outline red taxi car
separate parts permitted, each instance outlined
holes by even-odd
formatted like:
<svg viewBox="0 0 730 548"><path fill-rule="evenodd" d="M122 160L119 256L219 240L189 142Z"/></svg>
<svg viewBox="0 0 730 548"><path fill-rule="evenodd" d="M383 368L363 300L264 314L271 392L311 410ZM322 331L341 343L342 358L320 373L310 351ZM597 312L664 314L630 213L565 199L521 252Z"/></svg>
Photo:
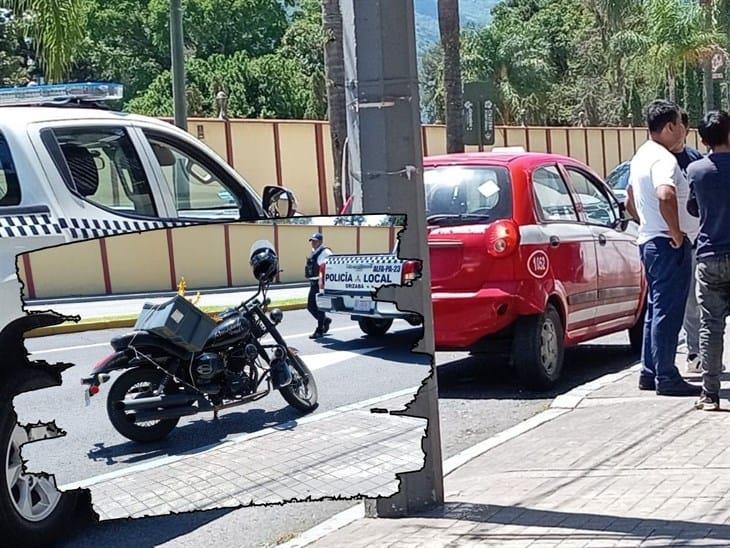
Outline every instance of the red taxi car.
<svg viewBox="0 0 730 548"><path fill-rule="evenodd" d="M509 152L471 153L425 158L425 172L435 338L437 349L509 355L523 383L543 389L556 382L562 371L564 348L622 330L628 330L633 350L639 351L641 344L646 286L636 238L637 226L625 219L623 207L596 173L576 160L555 154Z"/></svg>

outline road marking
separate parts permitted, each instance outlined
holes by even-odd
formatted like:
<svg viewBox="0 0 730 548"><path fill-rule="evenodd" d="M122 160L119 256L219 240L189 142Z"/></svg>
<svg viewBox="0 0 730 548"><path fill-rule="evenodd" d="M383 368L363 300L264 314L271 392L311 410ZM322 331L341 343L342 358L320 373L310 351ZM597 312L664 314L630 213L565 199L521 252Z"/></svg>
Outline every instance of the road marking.
<svg viewBox="0 0 730 548"><path fill-rule="evenodd" d="M33 355L68 351L98 347L106 346L110 347L110 342L105 342L103 343L98 343L83 345L64 347L43 350L35 351L31 351L31 356Z"/></svg>
<svg viewBox="0 0 730 548"><path fill-rule="evenodd" d="M110 346L110 342L105 342L103 343L98 343L83 345L63 347L33 351L32 350L31 355L35 355L60 352L93 348L105 346ZM360 328L356 325L331 329L329 333L341 332ZM292 335L283 336L287 340L308 337L311 333L309 332Z"/></svg>
<svg viewBox="0 0 730 548"><path fill-rule="evenodd" d="M357 352L345 351L331 351L322 353L307 355L300 355L310 370L314 371L322 369L349 359L355 359L366 355L371 352L385 348L384 346L361 349Z"/></svg>

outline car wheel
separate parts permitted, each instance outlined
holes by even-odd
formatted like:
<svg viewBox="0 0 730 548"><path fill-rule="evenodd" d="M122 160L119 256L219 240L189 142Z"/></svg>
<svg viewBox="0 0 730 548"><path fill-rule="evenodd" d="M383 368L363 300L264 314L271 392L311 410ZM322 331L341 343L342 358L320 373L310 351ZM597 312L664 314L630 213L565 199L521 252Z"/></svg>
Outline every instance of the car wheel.
<svg viewBox="0 0 730 548"><path fill-rule="evenodd" d="M516 328L512 351L512 361L523 384L530 387L543 390L552 387L558 380L562 372L564 353L564 332L560 316L554 306L549 305L542 315L525 317L519 320Z"/></svg>
<svg viewBox="0 0 730 548"><path fill-rule="evenodd" d="M393 321L392 319L361 318L358 321L360 328L365 334L372 336L381 336L385 335L392 325Z"/></svg>
<svg viewBox="0 0 730 548"><path fill-rule="evenodd" d="M16 415L9 406L5 406L0 417L0 454L3 460L0 469L0 522L2 526L3 540L9 546L46 546L53 543L75 517L77 492L59 492L53 478L47 475L25 473L21 452L21 446L29 441L28 431L18 424Z"/></svg>
<svg viewBox="0 0 730 548"><path fill-rule="evenodd" d="M631 349L632 353L636 355L641 355L643 344L644 328L646 313L646 308L644 305L635 325L628 330Z"/></svg>

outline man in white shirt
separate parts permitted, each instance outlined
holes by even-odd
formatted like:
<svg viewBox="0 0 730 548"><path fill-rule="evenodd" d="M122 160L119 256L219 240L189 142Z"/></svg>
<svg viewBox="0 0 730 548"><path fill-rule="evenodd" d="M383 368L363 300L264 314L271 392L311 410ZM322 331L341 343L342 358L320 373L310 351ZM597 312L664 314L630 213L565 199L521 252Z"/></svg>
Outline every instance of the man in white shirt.
<svg viewBox="0 0 730 548"><path fill-rule="evenodd" d="M640 147L631 161L627 208L636 210L640 224L638 241L648 284L647 308L642 357L643 365L638 386L643 390L655 390L657 394L671 396L698 396L702 388L684 381L675 364L679 332L682 326L691 277L692 250L690 240L696 239L698 227L696 220L689 215L686 207L689 196L689 186L672 151L678 149L685 137L679 106L669 101L658 100L651 103L646 110L649 140Z"/></svg>
<svg viewBox="0 0 730 548"><path fill-rule="evenodd" d="M316 296L319 291L319 267L324 264L329 256L332 255L332 251L323 245L323 237L321 233L315 233L309 240L312 247L312 252L308 258L305 273L310 282L310 286L307 309L310 313L317 321L317 326L310 338L315 339L323 337L329 329L331 323L331 319L326 317L325 313L319 310L316 301Z"/></svg>

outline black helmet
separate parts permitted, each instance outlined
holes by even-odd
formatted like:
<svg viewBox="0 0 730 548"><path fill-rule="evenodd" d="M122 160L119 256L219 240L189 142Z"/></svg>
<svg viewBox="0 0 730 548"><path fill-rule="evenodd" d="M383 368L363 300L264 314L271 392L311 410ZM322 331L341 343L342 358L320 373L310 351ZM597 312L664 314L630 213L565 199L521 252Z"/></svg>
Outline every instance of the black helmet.
<svg viewBox="0 0 730 548"><path fill-rule="evenodd" d="M252 245L250 253L250 264L255 278L261 283L267 284L274 281L279 271L278 257L272 245L267 241L263 240L259 240Z"/></svg>

